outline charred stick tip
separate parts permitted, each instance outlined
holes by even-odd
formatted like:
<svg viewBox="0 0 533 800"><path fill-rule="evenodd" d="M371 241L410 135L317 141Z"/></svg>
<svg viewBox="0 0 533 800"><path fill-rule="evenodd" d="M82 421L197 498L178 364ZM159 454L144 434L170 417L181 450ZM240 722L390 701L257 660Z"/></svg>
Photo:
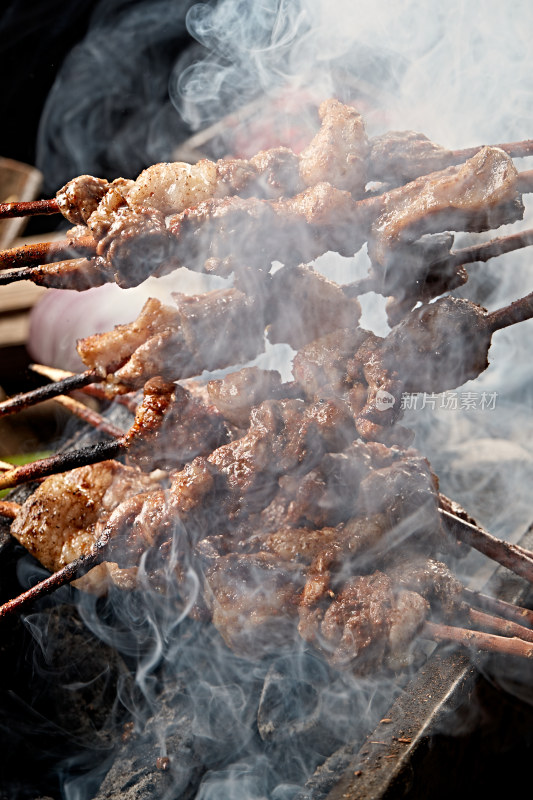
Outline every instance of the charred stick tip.
<svg viewBox="0 0 533 800"><path fill-rule="evenodd" d="M70 392L83 387L91 383L103 381L103 378L93 370L89 370L85 372L68 376L59 381L44 385L28 392L13 396L4 401L0 402L0 417L15 413L36 404Z"/></svg>
<svg viewBox="0 0 533 800"><path fill-rule="evenodd" d="M109 442L101 443L76 450L51 456L13 469L0 474L0 489L9 488L44 477L102 461L115 458L127 449L123 438Z"/></svg>
<svg viewBox="0 0 533 800"><path fill-rule="evenodd" d="M100 547L98 541L89 553L80 557L35 585L15 598L0 606L0 619L5 618L21 610L28 604L52 592L89 571L92 567L101 562L103 555L103 549L107 543L107 539Z"/></svg>

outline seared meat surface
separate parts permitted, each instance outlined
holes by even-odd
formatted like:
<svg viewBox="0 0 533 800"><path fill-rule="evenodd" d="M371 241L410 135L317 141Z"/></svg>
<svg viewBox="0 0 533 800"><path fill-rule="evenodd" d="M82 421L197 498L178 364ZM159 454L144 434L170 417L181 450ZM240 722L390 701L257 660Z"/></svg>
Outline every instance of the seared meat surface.
<svg viewBox="0 0 533 800"><path fill-rule="evenodd" d="M126 497L153 490L155 483L153 479L136 468L125 466L115 461L106 461L46 478L25 503L11 526L11 534L48 569L55 571L82 555L88 553L102 534L109 516L123 501ZM107 565L99 565L75 583L78 587L99 592L106 590L109 580ZM127 573L120 575L116 574L116 565L111 565L112 577L118 581L124 581L128 577Z"/></svg>
<svg viewBox="0 0 533 800"><path fill-rule="evenodd" d="M372 225L369 240L369 254L375 272L386 281L387 269L391 270L396 248L407 241L413 241L424 234L451 230L484 231L522 218L524 208L516 186L517 172L512 160L504 151L497 148L484 147L474 156L461 165L448 168L417 179L406 185L390 191L382 196L382 209Z"/></svg>

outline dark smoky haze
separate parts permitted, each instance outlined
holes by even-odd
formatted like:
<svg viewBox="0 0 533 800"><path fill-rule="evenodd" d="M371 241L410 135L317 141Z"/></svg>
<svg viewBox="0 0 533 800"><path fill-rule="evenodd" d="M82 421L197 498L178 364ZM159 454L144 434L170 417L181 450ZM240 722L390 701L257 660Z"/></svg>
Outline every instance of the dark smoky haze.
<svg viewBox="0 0 533 800"><path fill-rule="evenodd" d="M88 18L86 33L64 59L40 119L37 158L48 195L76 174L134 177L149 164L171 160L182 141L250 105L254 122L249 127L218 130L211 155L254 153L269 136L283 140L272 142L302 149L317 127L316 104L333 95L360 108L369 137L391 130L417 130L449 149L520 140L533 135L531 95L533 4L525 2L447 2L328 0L223 0L211 3L161 1L140 3L100 2ZM192 530L177 517L163 556L148 552L141 557L135 593L112 588L105 598L82 592L61 593L57 604L75 599L80 620L102 646L84 679L57 677L54 671L63 636L57 608L50 622L48 604L23 618L32 639L33 672L41 682L59 685L79 703L95 687L93 702L110 711L105 719L93 713L94 737L76 729L79 752L69 752L45 786L56 786L63 800L127 800L195 798L199 800L315 800L326 795L305 786L319 764L350 742L360 744L432 648L418 642L400 676L377 672L361 676L332 667L294 632L292 640L278 621L267 630L272 639L260 650L253 641L232 652L212 625L191 614L203 590L203 576L189 557L186 544L224 527L212 506L204 514L205 533ZM453 392L407 400L402 423L415 431L414 446L429 459L444 493L454 498L494 534L515 541L533 519L530 488L533 476L531 320L495 334L486 373ZM533 290L533 283L527 250L469 268L469 282L456 293L493 310ZM328 252L314 260L315 269L343 284L364 277L369 266L365 245L352 259ZM361 297L361 325L382 336L388 332L384 299L372 293ZM277 369L290 381L292 349L268 343L253 363ZM469 555L458 568L475 588L480 588L492 569L481 556ZM518 679L491 672L491 680L522 696L528 695ZM424 527L424 516L416 515L399 526L398 540ZM180 253L184 264L209 252L210 242L196 239L194 253ZM271 577L254 565L259 597L267 596ZM455 234L455 248L493 237L488 234ZM46 705L39 704L32 726L49 734ZM108 770L117 752L129 769L129 779ZM520 228L532 227L532 201L524 194L525 212ZM236 254L254 250L244 230ZM125 721L130 725L118 745L112 734ZM15 787L6 797L30 798L24 787ZM297 325L297 308L293 305L287 327ZM516 225L499 228L497 236L518 229ZM519 169L532 169L527 159L516 162ZM187 278L173 288L188 292ZM230 275L216 286L232 286ZM458 734L469 724L457 721ZM9 727L0 721L3 738Z"/></svg>

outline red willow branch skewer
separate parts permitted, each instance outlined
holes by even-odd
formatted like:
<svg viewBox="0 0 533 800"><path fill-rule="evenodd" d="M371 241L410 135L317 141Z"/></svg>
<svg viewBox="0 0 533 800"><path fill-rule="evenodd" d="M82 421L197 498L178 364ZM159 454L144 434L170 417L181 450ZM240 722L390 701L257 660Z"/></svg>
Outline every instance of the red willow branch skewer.
<svg viewBox="0 0 533 800"><path fill-rule="evenodd" d="M533 610L518 606L498 598L493 597L465 587L464 593L470 605L476 606L522 625L526 624L533 628Z"/></svg>
<svg viewBox="0 0 533 800"><path fill-rule="evenodd" d="M138 403L134 395L130 393L122 394L110 393L105 385L94 383L80 388L79 392L103 401L111 401L122 405L134 414L138 408ZM29 369L44 377L54 382L58 382L77 375L77 373L52 367L45 365L34 363L29 365Z"/></svg>
<svg viewBox="0 0 533 800"><path fill-rule="evenodd" d="M506 567L522 577L533 583L533 553L512 544L496 538L482 528L456 516L445 509L440 507L439 511L446 521L456 538Z"/></svg>
<svg viewBox="0 0 533 800"><path fill-rule="evenodd" d="M94 428L114 438L120 438L125 432L107 420L101 414L78 401L67 396L60 395L52 399L71 413Z"/></svg>
<svg viewBox="0 0 533 800"><path fill-rule="evenodd" d="M61 213L57 198L48 199L22 202L0 203L0 219L40 215L48 215ZM521 141L491 145L505 151L511 158L519 158L533 155L533 140L527 139ZM442 165L443 168L450 165L458 164L474 156L482 149L483 145L467 148L457 149L449 152Z"/></svg>
<svg viewBox="0 0 533 800"><path fill-rule="evenodd" d="M504 150L507 154L513 158L519 158L533 155L533 139L527 139L521 141L497 144L491 146ZM457 161L454 163L459 163L472 157L478 153L482 146L476 146L469 148L458 149L451 151L451 155Z"/></svg>
<svg viewBox="0 0 533 800"><path fill-rule="evenodd" d="M528 295L513 302L507 306L490 313L487 318L488 325L491 332L496 331L531 318L533 315L533 292Z"/></svg>
<svg viewBox="0 0 533 800"><path fill-rule="evenodd" d="M41 200L0 203L0 219L31 216L38 215L50 215L60 213L59 205L55 198Z"/></svg>
<svg viewBox="0 0 533 800"><path fill-rule="evenodd" d="M71 258L78 256L94 255L96 251L96 243L92 235L88 234L75 240L67 239L56 241L34 243L8 249L0 252L0 269L10 269L22 266L34 266L64 260L64 257Z"/></svg>
<svg viewBox="0 0 533 800"><path fill-rule="evenodd" d="M517 638L511 638L463 628L430 622L426 622L421 632L422 636L438 642L456 642L470 648L510 655L533 659L533 644Z"/></svg>
<svg viewBox="0 0 533 800"><path fill-rule="evenodd" d="M505 636L518 638L525 641L533 642L533 631L518 623L505 619L501 619L485 612L470 608L468 611L468 618L471 623L491 632L497 633Z"/></svg>
<svg viewBox="0 0 533 800"><path fill-rule="evenodd" d="M66 565L61 569L11 600L0 606L0 621L20 611L30 603L53 592L77 578L83 575L103 560L108 539L105 535L93 545L90 552L78 558Z"/></svg>
<svg viewBox="0 0 533 800"><path fill-rule="evenodd" d="M18 485L52 475L71 470L77 467L84 466L115 458L126 451L128 446L125 437L121 437L109 442L99 443L69 452L56 454L6 471L0 474L0 489L12 488Z"/></svg>
<svg viewBox="0 0 533 800"><path fill-rule="evenodd" d="M53 398L60 394L65 394L88 385L88 384L100 381L104 379L92 369L66 378L59 382L47 384L25 393L17 395L0 402L0 418L22 410L40 402Z"/></svg>

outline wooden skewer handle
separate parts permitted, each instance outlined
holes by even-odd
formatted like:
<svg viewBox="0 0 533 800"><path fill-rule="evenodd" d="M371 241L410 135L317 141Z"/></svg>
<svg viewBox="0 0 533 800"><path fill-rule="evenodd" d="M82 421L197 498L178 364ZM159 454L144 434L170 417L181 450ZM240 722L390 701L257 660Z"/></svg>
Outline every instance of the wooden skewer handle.
<svg viewBox="0 0 533 800"><path fill-rule="evenodd" d="M0 620L22 610L25 606L41 597L51 593L59 588L84 574L95 565L100 562L102 555L100 550L96 549L68 564L60 570L54 573L42 581L38 583L22 594L0 606Z"/></svg>
<svg viewBox="0 0 533 800"><path fill-rule="evenodd" d="M21 202L4 203L0 203L0 219L31 216L36 215L47 215L59 213L59 208L56 198L51 199Z"/></svg>
<svg viewBox="0 0 533 800"><path fill-rule="evenodd" d="M100 381L102 378L93 370L88 370L82 373L75 374L62 380L44 385L28 392L17 395L0 402L0 417L15 413L34 404L56 397L61 394L65 394L83 387L91 383Z"/></svg>
<svg viewBox="0 0 533 800"><path fill-rule="evenodd" d="M105 460L115 458L127 449L123 439L117 439L112 441L86 447L75 451L57 454L13 469L0 474L0 489L9 488L47 476L68 471L77 467L84 466Z"/></svg>
<svg viewBox="0 0 533 800"><path fill-rule="evenodd" d="M533 660L533 643L527 642L517 638L510 638L453 626L443 625L430 622L426 622L422 630L421 635L435 641L453 641L480 650L518 656Z"/></svg>
<svg viewBox="0 0 533 800"><path fill-rule="evenodd" d="M513 302L507 306L490 313L487 316L487 324L490 331L493 332L520 322L524 321L533 317L533 293L531 293Z"/></svg>
<svg viewBox="0 0 533 800"><path fill-rule="evenodd" d="M533 583L533 555L521 548L516 547L493 536L483 529L457 517L441 507L439 511L454 534L459 540L476 549L485 555L501 564L527 580Z"/></svg>

